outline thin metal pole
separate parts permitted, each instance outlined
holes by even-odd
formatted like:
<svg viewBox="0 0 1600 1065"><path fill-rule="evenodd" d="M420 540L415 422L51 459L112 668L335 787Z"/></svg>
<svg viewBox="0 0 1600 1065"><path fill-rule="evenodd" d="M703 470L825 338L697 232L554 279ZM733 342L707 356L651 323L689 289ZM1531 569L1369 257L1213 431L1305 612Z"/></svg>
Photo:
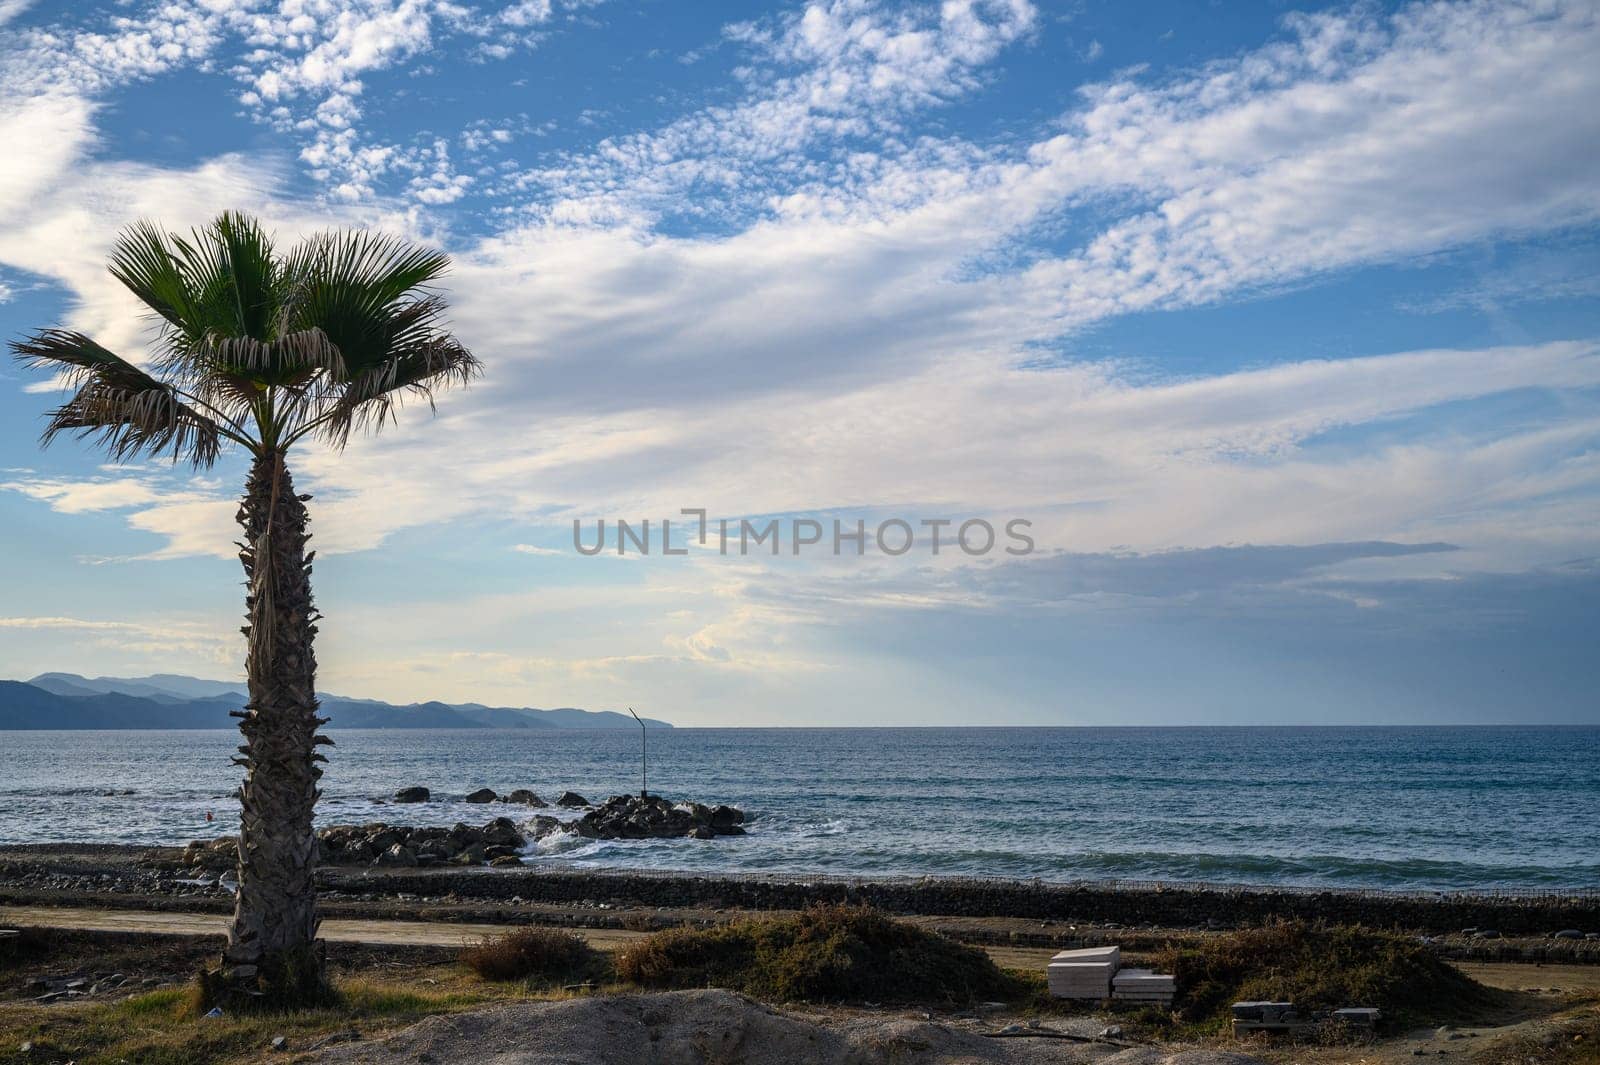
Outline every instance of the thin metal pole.
<svg viewBox="0 0 1600 1065"><path fill-rule="evenodd" d="M647 733L645 725L631 706L627 708L630 713L640 725L641 729L641 790L640 795L641 799L648 797L647 782Z"/></svg>

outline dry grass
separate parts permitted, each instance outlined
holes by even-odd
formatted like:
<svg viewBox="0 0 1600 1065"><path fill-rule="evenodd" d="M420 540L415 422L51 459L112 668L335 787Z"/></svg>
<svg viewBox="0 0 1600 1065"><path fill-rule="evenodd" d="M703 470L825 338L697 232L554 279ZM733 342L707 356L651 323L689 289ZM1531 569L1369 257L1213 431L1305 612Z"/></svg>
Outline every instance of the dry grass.
<svg viewBox="0 0 1600 1065"><path fill-rule="evenodd" d="M1507 996L1476 982L1443 960L1413 937L1350 926L1324 927L1301 922L1279 922L1165 950L1154 958L1157 969L1175 974L1178 986L1177 1013L1184 1022L1219 1025L1227 1020L1231 1002L1243 1000L1293 1001L1300 1008L1379 1007L1387 1021L1400 1025L1456 1022L1502 1003Z"/></svg>
<svg viewBox="0 0 1600 1065"><path fill-rule="evenodd" d="M366 1039L431 1015L455 1012L502 998L463 976L458 981L445 979L428 988L382 984L359 979L340 981L338 1006L279 1015L244 1014L197 1020L192 1013L192 991L182 988L170 988L133 996L119 1002L65 1006L0 1005L0 1065L115 1065L121 1061L143 1065L208 1065L267 1059L272 1038L285 1035L291 1050L304 1050L324 1039L355 1031ZM23 1042L33 1043L26 1057L19 1050Z"/></svg>
<svg viewBox="0 0 1600 1065"><path fill-rule="evenodd" d="M620 953L615 968L620 979L649 988L723 987L769 1001L913 1003L951 1005L1016 997L1023 989L983 952L868 908L820 905L793 916L746 920L710 929L681 928L659 932Z"/></svg>
<svg viewBox="0 0 1600 1065"><path fill-rule="evenodd" d="M1570 1018L1552 1025L1542 1032L1534 1032L1496 1045L1473 1057L1473 1065L1597 1065L1600 1061L1600 1011L1592 1011L1583 1016Z"/></svg>
<svg viewBox="0 0 1600 1065"><path fill-rule="evenodd" d="M367 1040L430 1016L496 1003L560 997L536 992L523 984L487 984L439 950L341 944L330 959L339 1001L318 1008L263 1015L228 1012L220 1019L196 1019L192 975L201 965L214 963L221 946L220 938L77 932L38 929L26 932L15 956L0 962L0 1065L119 1065L186 1065L289 1060L268 1048L274 1036L285 1035L291 1051L305 1050L321 1040L356 1030ZM131 978L126 992L101 993L73 1003L34 1004L28 982L35 978L113 969ZM145 976L163 980L162 989L140 991L138 985ZM20 1053L22 1043L34 1044L28 1056Z"/></svg>
<svg viewBox="0 0 1600 1065"><path fill-rule="evenodd" d="M581 936L573 932L555 929L529 927L517 929L466 948L461 952L460 961L486 980L502 982L519 980L558 985L592 977L599 962L598 955Z"/></svg>

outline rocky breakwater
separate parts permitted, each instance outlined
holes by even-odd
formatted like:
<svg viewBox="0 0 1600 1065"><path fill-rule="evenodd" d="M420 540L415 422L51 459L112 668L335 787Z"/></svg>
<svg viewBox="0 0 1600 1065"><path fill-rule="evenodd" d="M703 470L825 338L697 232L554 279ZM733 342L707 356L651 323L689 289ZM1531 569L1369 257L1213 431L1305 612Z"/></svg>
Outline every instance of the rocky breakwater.
<svg viewBox="0 0 1600 1065"><path fill-rule="evenodd" d="M324 865L365 865L403 867L422 867L446 865L472 865L513 866L522 864L520 854L527 841L512 819L500 816L477 828L460 822L451 827L415 827L374 823L360 826L348 825L331 826L317 831L319 862ZM237 863L237 837L227 836L211 841L197 841L188 845L180 861L197 872L231 870Z"/></svg>
<svg viewBox="0 0 1600 1065"><path fill-rule="evenodd" d="M620 795L589 811L575 822L562 822L550 817L535 818L534 833L540 837L557 832L574 831L583 838L611 840L683 838L712 839L722 836L744 835L745 815L740 809L724 805L713 807L698 803L675 803L658 796Z"/></svg>

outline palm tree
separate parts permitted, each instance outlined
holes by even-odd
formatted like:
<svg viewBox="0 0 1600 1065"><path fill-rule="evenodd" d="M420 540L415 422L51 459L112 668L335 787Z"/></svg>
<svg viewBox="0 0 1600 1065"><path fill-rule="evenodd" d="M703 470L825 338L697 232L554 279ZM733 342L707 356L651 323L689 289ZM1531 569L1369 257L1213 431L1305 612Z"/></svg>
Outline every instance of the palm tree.
<svg viewBox="0 0 1600 1065"><path fill-rule="evenodd" d="M75 394L49 414L42 444L65 432L92 440L116 462L159 454L208 468L231 446L249 453L251 465L237 519L244 529L239 554L246 576L248 704L235 714L245 741L235 762L244 768L236 906L221 967L205 979L210 996L291 1008L328 994L313 878L317 850L312 824L323 758L315 684L314 621L306 496L296 493L285 458L296 442L315 439L341 450L356 430L381 428L408 393L432 402L434 388L470 381L480 364L443 326L444 299L430 287L449 267L446 255L390 237L356 231L321 233L280 255L257 220L229 212L186 238L141 222L120 235L108 268L150 311L159 331L149 370L123 359L80 332L49 328L10 344L22 363L64 372Z"/></svg>

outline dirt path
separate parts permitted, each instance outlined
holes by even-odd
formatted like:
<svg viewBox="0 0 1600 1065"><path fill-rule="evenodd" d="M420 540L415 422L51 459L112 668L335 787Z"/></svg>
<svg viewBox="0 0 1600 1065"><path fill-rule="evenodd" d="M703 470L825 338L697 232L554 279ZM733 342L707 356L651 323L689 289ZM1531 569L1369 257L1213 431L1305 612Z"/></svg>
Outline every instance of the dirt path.
<svg viewBox="0 0 1600 1065"><path fill-rule="evenodd" d="M224 935L229 919L226 915L75 908L30 907L0 907L0 927L47 927L83 930L181 935ZM379 920L327 919L322 924L322 937L329 941L368 944L456 947L507 931L508 925ZM644 933L607 929L575 929L596 949L614 951L642 937Z"/></svg>
<svg viewBox="0 0 1600 1065"><path fill-rule="evenodd" d="M228 919L227 915L98 909L0 906L0 927L30 926L86 930L181 935L224 935ZM456 947L506 932L508 925L364 919L325 919L321 933L328 941L366 944ZM1600 991L1600 966L1487 962L1456 962L1457 967L1484 984L1510 990ZM999 965L1010 968L1042 969L1053 952L1048 949L997 946L984 948ZM614 929L577 928L577 932L598 950L616 951L648 934Z"/></svg>

